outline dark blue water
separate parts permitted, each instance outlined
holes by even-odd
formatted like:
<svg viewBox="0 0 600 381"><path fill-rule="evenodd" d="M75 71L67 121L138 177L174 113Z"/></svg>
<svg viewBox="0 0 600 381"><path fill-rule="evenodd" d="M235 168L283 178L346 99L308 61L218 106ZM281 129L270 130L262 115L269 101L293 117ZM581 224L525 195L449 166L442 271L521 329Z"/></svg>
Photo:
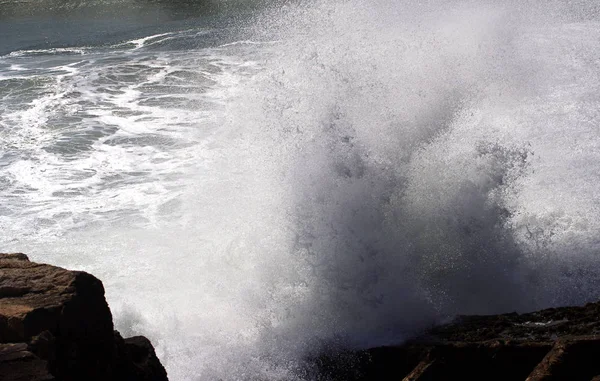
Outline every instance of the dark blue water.
<svg viewBox="0 0 600 381"><path fill-rule="evenodd" d="M46 49L59 47L111 45L122 41L170 31L201 27L215 29L227 29L230 33L255 13L259 7L260 2L253 3L237 1L225 2L196 0L150 1L143 0L67 1L54 0L39 2L20 2L11 0L0 4L0 55L17 50ZM215 43L215 38L207 41L197 41L195 45L209 45Z"/></svg>

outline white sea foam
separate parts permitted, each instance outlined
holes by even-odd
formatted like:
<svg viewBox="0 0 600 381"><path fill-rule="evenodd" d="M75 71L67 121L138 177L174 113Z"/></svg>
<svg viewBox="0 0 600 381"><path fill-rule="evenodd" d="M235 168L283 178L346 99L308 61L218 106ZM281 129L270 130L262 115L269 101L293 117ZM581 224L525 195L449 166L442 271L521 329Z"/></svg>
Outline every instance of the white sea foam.
<svg viewBox="0 0 600 381"><path fill-rule="evenodd" d="M42 49L20 50L11 52L6 56L13 57L20 57L28 55L43 55L66 54L74 54L83 55L87 52L85 46L80 48L60 48Z"/></svg>

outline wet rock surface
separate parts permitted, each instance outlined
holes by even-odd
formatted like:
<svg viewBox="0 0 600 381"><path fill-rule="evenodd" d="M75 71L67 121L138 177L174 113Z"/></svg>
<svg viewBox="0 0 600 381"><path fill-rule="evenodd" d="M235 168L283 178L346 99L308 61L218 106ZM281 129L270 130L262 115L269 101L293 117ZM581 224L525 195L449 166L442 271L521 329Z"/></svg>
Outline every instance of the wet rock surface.
<svg viewBox="0 0 600 381"><path fill-rule="evenodd" d="M167 380L166 372L155 354L154 349L148 339L139 337L124 340L113 328L112 315L104 297L104 289L100 280L85 272L66 270L58 267L30 262L25 254L0 254L0 380L97 380L158 381Z"/></svg>
<svg viewBox="0 0 600 381"><path fill-rule="evenodd" d="M600 380L600 302L578 307L553 308L525 314L509 314L485 316L461 316L449 324L440 326L400 346L375 348L359 351L349 351L322 356L316 360L320 380L396 380L413 381L436 380L517 380L537 381L566 380L581 381Z"/></svg>

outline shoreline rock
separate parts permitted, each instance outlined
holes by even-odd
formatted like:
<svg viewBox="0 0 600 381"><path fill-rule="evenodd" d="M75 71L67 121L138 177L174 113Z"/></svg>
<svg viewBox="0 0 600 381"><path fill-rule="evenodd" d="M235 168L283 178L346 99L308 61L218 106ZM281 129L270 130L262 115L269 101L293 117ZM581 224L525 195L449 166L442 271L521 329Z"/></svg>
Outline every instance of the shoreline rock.
<svg viewBox="0 0 600 381"><path fill-rule="evenodd" d="M49 265L30 262L24 253L0 254L0 380L21 380L94 381L98 380L133 381L168 381L166 371L158 359L149 340L141 336L123 339L113 326L112 315L105 299L102 282L90 274L79 271L71 271Z"/></svg>
<svg viewBox="0 0 600 381"><path fill-rule="evenodd" d="M321 356L314 360L319 372L315 379L323 381L382 380L426 381L449 380L514 380L537 381L565 380L600 381L600 363L595 357L600 351L600 302L578 307L552 308L525 314L514 313L484 316L459 316L452 323L439 326L401 345L333 353ZM113 326L112 315L105 299L102 282L90 274L32 262L23 254L0 254L0 381L98 381L103 380L126 381L168 381L167 373L157 357L150 341L142 336L123 339Z"/></svg>
<svg viewBox="0 0 600 381"><path fill-rule="evenodd" d="M552 308L525 314L515 313L485 316L461 316L449 324L439 326L422 335L399 346L381 347L357 351L344 351L319 357L315 361L319 371L319 380L401 380L405 381L468 380L489 380L550 381L559 380L580 381L600 380L600 362L596 359L600 350L600 301L580 307Z"/></svg>

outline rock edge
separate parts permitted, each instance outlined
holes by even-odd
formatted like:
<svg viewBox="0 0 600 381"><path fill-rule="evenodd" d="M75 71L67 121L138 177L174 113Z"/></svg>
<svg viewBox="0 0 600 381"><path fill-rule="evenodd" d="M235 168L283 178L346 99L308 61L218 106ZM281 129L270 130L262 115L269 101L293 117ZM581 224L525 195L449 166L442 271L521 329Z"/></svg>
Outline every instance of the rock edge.
<svg viewBox="0 0 600 381"><path fill-rule="evenodd" d="M110 310L104 296L104 288L101 281L86 272L67 270L59 267L31 262L24 253L0 254L0 381L43 381L47 380L64 381L96 381L104 380L127 381L168 381L167 373L156 356L153 346L147 338L141 336L124 339L114 328Z"/></svg>
<svg viewBox="0 0 600 381"><path fill-rule="evenodd" d="M319 357L315 361L318 368L318 380L394 380L413 381L464 380L573 381L600 381L600 362L597 357L600 352L600 301L579 307L552 308L525 314L514 313L484 316L462 316L455 319L452 323L436 327L424 334L399 346L381 347L358 351L343 351Z"/></svg>

